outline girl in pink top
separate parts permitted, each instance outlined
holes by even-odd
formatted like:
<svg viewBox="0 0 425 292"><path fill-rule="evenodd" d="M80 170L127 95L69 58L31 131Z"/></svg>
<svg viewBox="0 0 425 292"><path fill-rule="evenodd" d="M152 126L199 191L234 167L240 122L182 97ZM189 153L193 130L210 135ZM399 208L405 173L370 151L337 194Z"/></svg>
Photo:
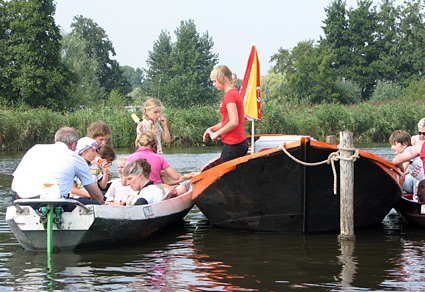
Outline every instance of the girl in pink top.
<svg viewBox="0 0 425 292"><path fill-rule="evenodd" d="M157 148L157 144L155 134L150 131L145 131L138 134L137 139L138 150L134 153L128 156L125 166L126 167L132 162L142 158L147 160L151 167L151 172L149 178L149 180L156 184L162 183L161 176L161 172L163 171L164 176L162 176L167 178L167 183L174 185L170 186L166 184L163 184L165 191L169 190L172 191L176 188L177 194L181 194L185 192L186 188L182 185L177 184L191 178L194 174L189 174L181 176L172 168L162 155L156 153ZM124 178L122 181L123 185L126 183Z"/></svg>

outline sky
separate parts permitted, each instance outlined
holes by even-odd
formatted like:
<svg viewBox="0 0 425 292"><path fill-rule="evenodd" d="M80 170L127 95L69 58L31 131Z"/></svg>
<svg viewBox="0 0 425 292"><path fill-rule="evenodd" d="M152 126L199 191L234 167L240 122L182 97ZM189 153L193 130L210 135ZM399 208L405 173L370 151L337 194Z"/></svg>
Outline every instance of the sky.
<svg viewBox="0 0 425 292"><path fill-rule="evenodd" d="M174 43L175 39L174 30L180 26L181 21L194 20L197 31L201 36L207 32L214 42L213 53L218 54L218 64L227 65L239 78L243 78L252 44L256 44L260 66L260 74L265 76L273 64L269 63L271 56L281 48L290 50L302 41L311 40L318 40L323 33L322 28L326 15L324 10L333 0L216 0L212 1L198 0L68 0L56 0L55 22L67 33L71 31L70 26L75 16L80 15L91 19L105 30L116 51L115 59L119 62L121 66L128 65L135 68L147 68L146 62L149 51L152 51L154 43L158 40L161 30L168 30ZM357 8L357 0L346 0L347 6ZM402 0L395 0L396 5L402 4ZM374 0L374 5L380 4L378 0Z"/></svg>

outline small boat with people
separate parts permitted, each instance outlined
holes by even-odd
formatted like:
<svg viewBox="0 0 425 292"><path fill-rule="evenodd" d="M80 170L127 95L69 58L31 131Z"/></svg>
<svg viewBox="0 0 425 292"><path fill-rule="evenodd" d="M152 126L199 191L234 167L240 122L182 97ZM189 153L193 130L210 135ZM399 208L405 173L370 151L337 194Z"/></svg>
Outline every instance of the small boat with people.
<svg viewBox="0 0 425 292"><path fill-rule="evenodd" d="M62 212L60 207L54 207L52 238L53 250L57 251L84 248L96 248L101 245L108 245L120 242L127 242L143 240L154 233L175 224L180 223L193 206L192 192L189 191L182 195L155 203L143 205L121 206L99 205L84 205L73 199L19 199L14 201L12 206L8 207L6 213L6 221L19 242L25 249L37 251L47 249L46 230L48 211L36 210L25 204L72 204L76 206L71 212Z"/></svg>
<svg viewBox="0 0 425 292"><path fill-rule="evenodd" d="M305 233L338 230L340 226L340 202L338 177L340 165L332 158L339 154L338 146L315 140L308 136L286 135L257 135L261 136L254 144L255 152L220 164L219 157L207 163L192 180L194 202L211 223L216 226L248 231L263 232L290 232ZM401 198L404 175L398 167L386 159L362 150L356 150L357 157L354 163L354 227L360 227L379 224Z"/></svg>

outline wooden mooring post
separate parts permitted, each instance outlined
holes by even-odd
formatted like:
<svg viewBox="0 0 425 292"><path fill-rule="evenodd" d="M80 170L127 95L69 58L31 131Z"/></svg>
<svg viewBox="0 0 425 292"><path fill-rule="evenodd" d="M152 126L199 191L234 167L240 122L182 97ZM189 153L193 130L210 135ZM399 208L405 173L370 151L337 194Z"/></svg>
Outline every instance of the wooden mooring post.
<svg viewBox="0 0 425 292"><path fill-rule="evenodd" d="M336 144L336 136L334 135L330 135L326 137L326 143L331 144Z"/></svg>
<svg viewBox="0 0 425 292"><path fill-rule="evenodd" d="M344 158L350 158L354 153L353 133L349 131L340 132L340 155L342 159L339 160L340 166L340 233L338 237L339 240L355 240L354 229L354 203L354 160L345 160Z"/></svg>

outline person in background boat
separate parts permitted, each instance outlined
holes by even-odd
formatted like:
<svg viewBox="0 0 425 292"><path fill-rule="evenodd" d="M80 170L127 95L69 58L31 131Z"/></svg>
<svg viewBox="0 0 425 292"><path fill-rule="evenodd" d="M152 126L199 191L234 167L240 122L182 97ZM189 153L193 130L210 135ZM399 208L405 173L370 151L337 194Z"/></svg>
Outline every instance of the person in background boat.
<svg viewBox="0 0 425 292"><path fill-rule="evenodd" d="M123 174L126 179L127 183L133 191L137 191L137 194L129 196L126 201L126 206L135 205L139 205L150 204L154 203L159 202L163 199L165 194L163 189L149 179L151 170L151 166L146 159L139 159L132 162L125 167Z"/></svg>
<svg viewBox="0 0 425 292"><path fill-rule="evenodd" d="M425 118L422 118L418 123L418 134L413 136L412 135L411 144L414 145L420 141L421 141L425 140Z"/></svg>
<svg viewBox="0 0 425 292"><path fill-rule="evenodd" d="M150 131L145 131L138 134L137 139L137 144L138 148L135 153L128 156L126 166L132 162L141 158L146 159L151 166L150 179L152 181L156 184L161 184L168 193L169 190L172 195L179 195L186 192L186 186L178 184L184 181L191 179L194 174L188 174L181 176L172 168L163 156L156 153L157 141L154 133ZM162 184L161 175L162 170L167 183ZM125 183L125 178L123 178L123 186Z"/></svg>
<svg viewBox="0 0 425 292"><path fill-rule="evenodd" d="M422 160L418 157L403 163L403 169L405 173L405 180L403 186L403 191L407 193L414 194L414 199L418 200L417 199L416 194L418 185L420 180L424 179L424 172ZM392 150L395 155L399 155L405 151L409 151L411 147L411 137L409 133L403 130L395 130L390 136L389 141L391 145Z"/></svg>
<svg viewBox="0 0 425 292"><path fill-rule="evenodd" d="M109 127L106 123L102 121L98 121L91 124L87 130L87 137L91 138L97 141L99 145L106 144L107 144L109 138L111 134L110 128Z"/></svg>
<svg viewBox="0 0 425 292"><path fill-rule="evenodd" d="M222 99L219 109L222 116L221 122L206 129L203 135L203 141L205 142L208 136L214 141L221 137L222 142L221 163L238 157L244 156L248 150L248 144L246 135L244 129L244 124L245 120L243 103L238 90L234 87L238 76L231 71L226 65L220 65L213 69L210 75L214 87L225 92Z"/></svg>
<svg viewBox="0 0 425 292"><path fill-rule="evenodd" d="M112 176L109 168L112 164L116 157L115 152L111 146L104 144L100 144L98 147L96 157L94 161L92 161L92 164L96 164L101 172L103 173L104 168L107 168L107 177L108 181L106 187L104 188L100 187L101 191L105 194L111 184L109 181L111 180Z"/></svg>
<svg viewBox="0 0 425 292"><path fill-rule="evenodd" d="M11 189L17 194L13 196L12 200L17 199L39 198L43 191L43 185L46 183L58 183L61 197L67 198L72 187L75 178L77 176L89 194L89 199L76 199L84 204L101 204L103 201L103 196L97 185L94 181L87 164L83 159L74 152L76 148L78 139L78 135L74 128L64 127L58 130L55 135L55 143L50 145L34 145L24 156L13 174ZM73 210L74 206L71 206L67 211Z"/></svg>
<svg viewBox="0 0 425 292"><path fill-rule="evenodd" d="M125 205L127 199L129 195L134 194L134 193L129 185L123 185L121 180L123 176L123 171L125 167L125 164L127 160L127 157L122 157L117 160L117 171L119 178L113 179L111 184L108 190L105 195L105 205Z"/></svg>
<svg viewBox="0 0 425 292"><path fill-rule="evenodd" d="M89 167L93 179L98 185L100 189L106 188L108 180L108 169L106 168L100 169L98 165L91 162L96 158L98 146L98 142L91 138L87 137L84 137L80 139L79 138L75 152L83 158L86 162ZM84 186L77 176L71 190L70 197L81 198L86 198L90 196Z"/></svg>
<svg viewBox="0 0 425 292"><path fill-rule="evenodd" d="M404 151L393 158L393 163L397 165L402 166L402 163L407 162L419 156L422 161L424 165L425 161L425 141L421 140L423 141L420 141L414 145L409 149ZM418 186L417 194L419 201L420 202L425 203L425 188L421 188L421 184L422 186L424 184L424 180L419 181L419 188Z"/></svg>
<svg viewBox="0 0 425 292"><path fill-rule="evenodd" d="M164 108L163 104L157 99L152 98L145 101L143 109L143 120L138 122L136 130L137 134L146 131L150 131L154 133L157 140L157 154L163 155L162 147L161 143L161 139L170 144L171 140L170 133L168 127L167 120L165 117L161 116L161 112ZM136 137L135 144L137 148L137 136ZM163 128L161 126L158 122L159 120L162 124Z"/></svg>

